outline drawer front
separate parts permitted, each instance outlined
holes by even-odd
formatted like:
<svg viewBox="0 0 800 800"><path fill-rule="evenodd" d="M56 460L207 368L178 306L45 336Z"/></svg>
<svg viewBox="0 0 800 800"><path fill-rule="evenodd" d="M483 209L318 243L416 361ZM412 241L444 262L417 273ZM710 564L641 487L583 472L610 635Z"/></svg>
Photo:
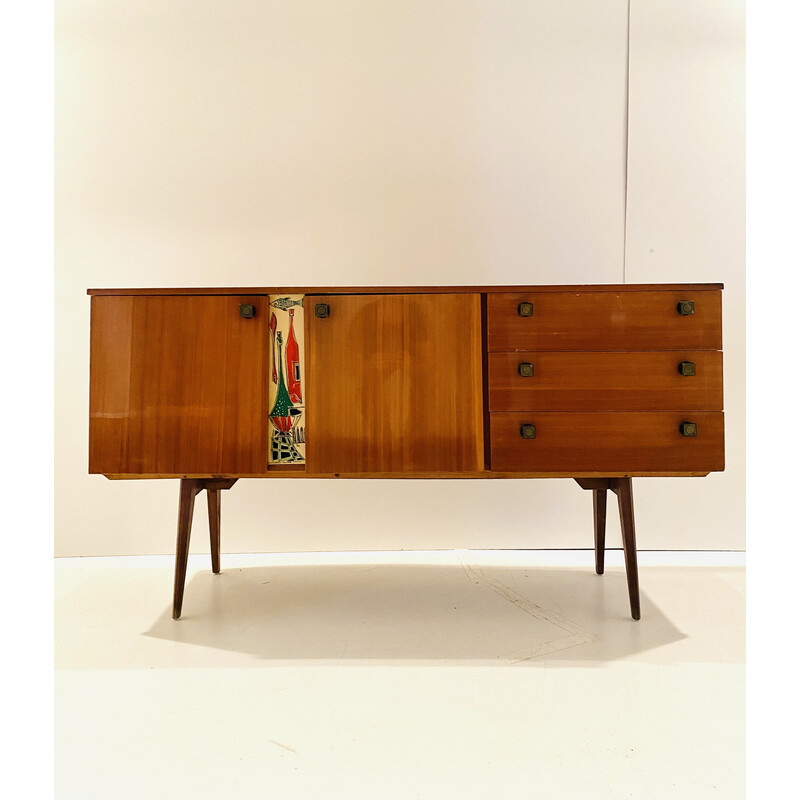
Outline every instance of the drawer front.
<svg viewBox="0 0 800 800"><path fill-rule="evenodd" d="M519 413L493 413L490 417L491 439L491 468L497 471L553 472L571 472L577 475L592 472L620 473L705 472L724 470L724 424L722 412L560 413L537 412ZM690 437L681 434L682 422L696 423L696 436ZM534 425L536 438L523 438L521 431L523 425Z"/></svg>
<svg viewBox="0 0 800 800"><path fill-rule="evenodd" d="M516 351L613 350L628 351L685 349L718 350L722 348L721 325L721 292L716 290L678 291L593 292L489 293L487 300L487 341L489 351ZM693 302L693 314L681 314L678 305L687 301ZM532 312L528 317L520 314L520 304L532 305Z"/></svg>
<svg viewBox="0 0 800 800"><path fill-rule="evenodd" d="M653 411L668 410L721 411L723 407L722 353L717 351L633 352L542 352L490 353L489 358L489 406L491 411Z"/></svg>

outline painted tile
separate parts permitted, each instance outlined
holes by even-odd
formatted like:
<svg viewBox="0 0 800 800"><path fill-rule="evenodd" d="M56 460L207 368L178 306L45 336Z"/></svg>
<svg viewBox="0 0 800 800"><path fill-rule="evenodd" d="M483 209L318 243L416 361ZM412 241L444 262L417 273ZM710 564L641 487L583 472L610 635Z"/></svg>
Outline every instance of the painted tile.
<svg viewBox="0 0 800 800"><path fill-rule="evenodd" d="M270 339L269 398L269 437L268 464L305 464L305 433L304 322L303 295L271 295L270 302L269 333Z"/></svg>

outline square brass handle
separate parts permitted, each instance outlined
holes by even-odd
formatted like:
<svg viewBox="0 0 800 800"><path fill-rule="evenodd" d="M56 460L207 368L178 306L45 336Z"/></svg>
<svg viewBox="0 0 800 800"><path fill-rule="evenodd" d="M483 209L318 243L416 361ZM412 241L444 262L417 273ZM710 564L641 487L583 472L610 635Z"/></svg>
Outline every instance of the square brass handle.
<svg viewBox="0 0 800 800"><path fill-rule="evenodd" d="M315 305L315 316L318 318L328 318L330 315L330 308L328 304L323 303L319 303Z"/></svg>
<svg viewBox="0 0 800 800"><path fill-rule="evenodd" d="M526 378L532 377L534 374L534 368L533 364L527 362L523 362L519 364L518 369L519 375Z"/></svg>
<svg viewBox="0 0 800 800"><path fill-rule="evenodd" d="M686 300L680 301L677 305L677 310L679 314L684 315L694 315L695 311L694 301Z"/></svg>
<svg viewBox="0 0 800 800"><path fill-rule="evenodd" d="M240 304L239 308L240 310L240 315L242 318L249 319L253 318L256 314L256 307L252 304Z"/></svg>
<svg viewBox="0 0 800 800"><path fill-rule="evenodd" d="M681 435L685 437L696 437L698 432L698 427L696 423L686 421L681 423L680 430Z"/></svg>
<svg viewBox="0 0 800 800"><path fill-rule="evenodd" d="M533 304L529 302L523 302L518 305L518 312L519 316L525 317L529 317L533 316Z"/></svg>
<svg viewBox="0 0 800 800"><path fill-rule="evenodd" d="M532 424L523 424L520 429L520 434L523 439L536 439L536 427Z"/></svg>
<svg viewBox="0 0 800 800"><path fill-rule="evenodd" d="M696 366L695 362L687 361L682 361L678 366L678 370L681 376L696 376Z"/></svg>

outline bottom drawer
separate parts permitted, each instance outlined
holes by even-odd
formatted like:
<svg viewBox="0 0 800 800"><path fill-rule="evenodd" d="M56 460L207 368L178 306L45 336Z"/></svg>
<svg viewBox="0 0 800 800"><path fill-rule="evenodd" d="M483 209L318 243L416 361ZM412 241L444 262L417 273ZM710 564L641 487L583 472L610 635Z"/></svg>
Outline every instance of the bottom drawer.
<svg viewBox="0 0 800 800"><path fill-rule="evenodd" d="M577 474L599 472L628 474L635 472L659 473L720 471L724 469L724 416L722 412L650 412L560 413L517 412L490 414L491 469L497 471L568 472ZM694 423L696 435L687 437L680 430L684 422ZM525 438L522 431L523 426L534 426L536 438ZM525 433L530 437L533 432L528 428Z"/></svg>

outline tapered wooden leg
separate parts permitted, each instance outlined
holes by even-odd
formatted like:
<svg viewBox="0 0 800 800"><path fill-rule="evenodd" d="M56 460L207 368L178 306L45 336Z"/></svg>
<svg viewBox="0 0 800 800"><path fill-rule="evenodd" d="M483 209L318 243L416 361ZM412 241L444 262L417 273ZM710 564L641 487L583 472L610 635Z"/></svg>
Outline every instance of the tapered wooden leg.
<svg viewBox="0 0 800 800"><path fill-rule="evenodd" d="M638 579L638 571L631 478L575 478L576 482L584 489L593 491L595 535L595 553L596 573L603 574L604 568L605 528L607 500L607 490L612 490L618 497L627 580L632 617L636 620L640 619L640 603Z"/></svg>
<svg viewBox="0 0 800 800"><path fill-rule="evenodd" d="M211 548L212 569L214 573L220 573L220 491L230 489L238 479L181 479L180 492L173 606L172 619L178 619L181 614L195 497L200 492L205 489L207 491Z"/></svg>
<svg viewBox="0 0 800 800"><path fill-rule="evenodd" d="M220 489L207 488L207 493L210 539L210 544L212 568L212 572L216 574L220 573L220 529L221 521L220 504L221 502Z"/></svg>
<svg viewBox="0 0 800 800"><path fill-rule="evenodd" d="M618 478L614 490L618 498L624 555L625 559L630 604L632 617L636 620L640 620L640 603L638 579L638 571L632 491L632 483L630 478Z"/></svg>
<svg viewBox="0 0 800 800"><path fill-rule="evenodd" d="M594 526L595 556L596 573L602 575L604 570L605 535L606 527L607 489L593 489L593 496Z"/></svg>
<svg viewBox="0 0 800 800"><path fill-rule="evenodd" d="M174 620L180 618L182 605L190 539L195 497L202 488L202 482L194 479L182 479L180 483L180 489L174 587L172 616Z"/></svg>

